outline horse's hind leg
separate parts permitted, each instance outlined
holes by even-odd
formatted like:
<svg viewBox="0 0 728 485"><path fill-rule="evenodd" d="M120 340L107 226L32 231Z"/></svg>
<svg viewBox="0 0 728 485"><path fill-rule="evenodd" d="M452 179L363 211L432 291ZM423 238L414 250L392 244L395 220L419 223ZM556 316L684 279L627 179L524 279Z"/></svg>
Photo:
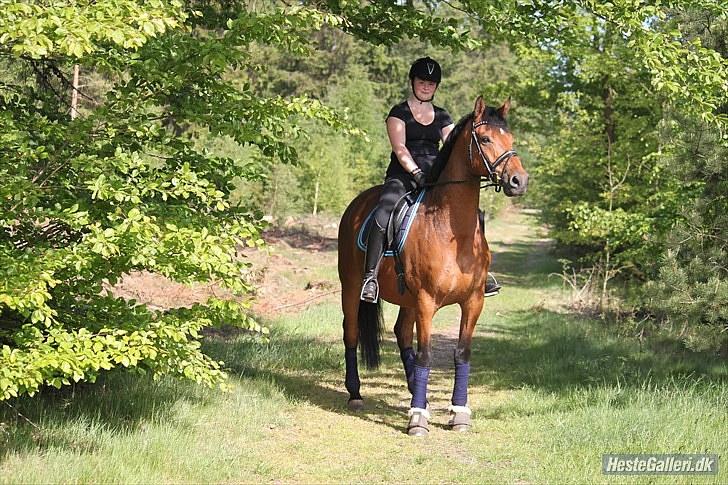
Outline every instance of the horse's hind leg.
<svg viewBox="0 0 728 485"><path fill-rule="evenodd" d="M397 319L394 329L396 336L401 358L404 368L409 391L412 395L414 392L414 370L416 355L412 345L414 332L415 314L414 309L400 307L399 313Z"/></svg>
<svg viewBox="0 0 728 485"><path fill-rule="evenodd" d="M468 300L460 305L462 312L460 328L460 334L457 347L454 352L455 370L455 379L450 409L451 415L448 425L455 431L466 431L470 428L471 410L467 405L468 383L469 379L472 338L477 320L481 313L483 305L483 297L480 293L476 293Z"/></svg>
<svg viewBox="0 0 728 485"><path fill-rule="evenodd" d="M352 289L345 287L342 291L342 307L344 315L343 326L345 353L345 363L346 367L345 382L346 389L349 393L348 407L353 410L360 410L363 406L363 401L360 392L360 381L357 362L358 330L358 322L357 318L359 303L359 297L357 288Z"/></svg>

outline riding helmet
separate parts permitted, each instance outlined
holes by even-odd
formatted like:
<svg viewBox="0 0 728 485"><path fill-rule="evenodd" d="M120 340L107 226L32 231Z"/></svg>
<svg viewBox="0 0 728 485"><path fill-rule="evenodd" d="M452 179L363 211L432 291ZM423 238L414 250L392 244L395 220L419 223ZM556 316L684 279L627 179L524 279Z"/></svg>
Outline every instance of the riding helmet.
<svg viewBox="0 0 728 485"><path fill-rule="evenodd" d="M412 65L409 72L409 77L410 81L413 81L415 77L427 81L431 81L437 84L441 83L441 68L438 62L428 57L424 57L416 60Z"/></svg>

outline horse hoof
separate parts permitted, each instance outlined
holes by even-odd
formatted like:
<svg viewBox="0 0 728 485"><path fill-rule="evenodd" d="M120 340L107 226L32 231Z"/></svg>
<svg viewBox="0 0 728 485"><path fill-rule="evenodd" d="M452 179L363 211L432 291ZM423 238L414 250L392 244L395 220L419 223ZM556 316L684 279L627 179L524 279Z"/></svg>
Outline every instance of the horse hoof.
<svg viewBox="0 0 728 485"><path fill-rule="evenodd" d="M362 399L350 399L347 404L349 410L354 411L359 411L363 409L364 407L364 403Z"/></svg>
<svg viewBox="0 0 728 485"><path fill-rule="evenodd" d="M426 409L412 408L409 412L410 417L407 430L408 436L427 436L429 433L428 421L429 413Z"/></svg>
<svg viewBox="0 0 728 485"><path fill-rule="evenodd" d="M412 427L408 429L408 434L409 436L418 437L423 437L428 435L430 431L426 428L417 426L416 427Z"/></svg>
<svg viewBox="0 0 728 485"><path fill-rule="evenodd" d="M465 432L469 431L471 423L471 410L465 406L450 406L451 416L448 425L452 431L459 432Z"/></svg>
<svg viewBox="0 0 728 485"><path fill-rule="evenodd" d="M453 425L451 426L451 430L455 432L466 432L470 431L470 425L464 424L459 424L457 425Z"/></svg>

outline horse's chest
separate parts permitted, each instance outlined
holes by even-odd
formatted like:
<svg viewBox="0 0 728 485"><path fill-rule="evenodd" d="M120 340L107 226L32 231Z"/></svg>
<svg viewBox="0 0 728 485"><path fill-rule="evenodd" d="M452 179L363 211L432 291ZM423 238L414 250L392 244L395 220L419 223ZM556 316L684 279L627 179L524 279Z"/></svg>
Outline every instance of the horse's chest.
<svg viewBox="0 0 728 485"><path fill-rule="evenodd" d="M446 292L454 292L461 288L467 289L480 282L484 275L486 260L485 248L477 241L453 242L449 244L422 244L413 258L410 268L417 268L418 277L434 288L441 288Z"/></svg>

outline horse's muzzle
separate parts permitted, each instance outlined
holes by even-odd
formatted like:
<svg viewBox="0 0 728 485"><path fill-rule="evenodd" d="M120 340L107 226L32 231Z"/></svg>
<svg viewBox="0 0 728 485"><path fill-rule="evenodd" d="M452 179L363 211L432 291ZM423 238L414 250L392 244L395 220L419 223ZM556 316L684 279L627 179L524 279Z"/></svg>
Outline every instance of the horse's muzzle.
<svg viewBox="0 0 728 485"><path fill-rule="evenodd" d="M508 178L502 181L502 185L504 192L507 196L519 196L524 194L527 190L529 177L528 173L524 171L509 174Z"/></svg>

